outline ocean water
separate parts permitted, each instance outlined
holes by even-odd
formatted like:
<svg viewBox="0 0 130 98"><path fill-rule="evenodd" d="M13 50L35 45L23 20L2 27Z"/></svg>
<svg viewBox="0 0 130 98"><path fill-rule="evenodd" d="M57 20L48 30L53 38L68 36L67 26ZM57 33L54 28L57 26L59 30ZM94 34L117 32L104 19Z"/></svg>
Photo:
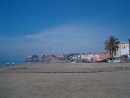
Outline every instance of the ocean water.
<svg viewBox="0 0 130 98"><path fill-rule="evenodd" d="M29 62L17 61L0 61L0 66L6 66L19 65L31 64L44 63L42 62Z"/></svg>

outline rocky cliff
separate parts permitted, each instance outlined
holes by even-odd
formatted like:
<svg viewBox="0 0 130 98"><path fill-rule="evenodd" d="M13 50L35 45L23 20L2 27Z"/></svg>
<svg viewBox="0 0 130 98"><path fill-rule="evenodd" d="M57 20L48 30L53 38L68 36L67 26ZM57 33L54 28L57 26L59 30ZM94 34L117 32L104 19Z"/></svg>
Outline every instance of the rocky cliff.
<svg viewBox="0 0 130 98"><path fill-rule="evenodd" d="M41 62L66 62L72 60L70 58L72 54L67 54L65 55L62 54L58 55L35 55L26 57L24 60L25 61L38 62L38 61Z"/></svg>

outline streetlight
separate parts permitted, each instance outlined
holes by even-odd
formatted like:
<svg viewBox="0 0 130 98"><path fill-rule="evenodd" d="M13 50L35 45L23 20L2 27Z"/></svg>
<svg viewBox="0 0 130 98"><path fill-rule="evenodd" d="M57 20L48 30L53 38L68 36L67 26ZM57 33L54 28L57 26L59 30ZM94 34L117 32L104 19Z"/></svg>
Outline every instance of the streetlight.
<svg viewBox="0 0 130 98"><path fill-rule="evenodd" d="M130 58L130 35L128 40L129 42L129 60Z"/></svg>

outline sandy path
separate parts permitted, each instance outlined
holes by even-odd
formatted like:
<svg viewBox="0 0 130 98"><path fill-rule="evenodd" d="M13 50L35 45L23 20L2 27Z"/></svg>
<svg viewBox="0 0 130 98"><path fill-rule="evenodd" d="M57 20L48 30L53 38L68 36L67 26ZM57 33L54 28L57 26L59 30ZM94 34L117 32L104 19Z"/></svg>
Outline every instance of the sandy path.
<svg viewBox="0 0 130 98"><path fill-rule="evenodd" d="M16 66L6 67L1 67L0 70L0 98L129 98L130 96L130 64L128 63L121 63L107 64L103 63L105 64L40 64Z"/></svg>

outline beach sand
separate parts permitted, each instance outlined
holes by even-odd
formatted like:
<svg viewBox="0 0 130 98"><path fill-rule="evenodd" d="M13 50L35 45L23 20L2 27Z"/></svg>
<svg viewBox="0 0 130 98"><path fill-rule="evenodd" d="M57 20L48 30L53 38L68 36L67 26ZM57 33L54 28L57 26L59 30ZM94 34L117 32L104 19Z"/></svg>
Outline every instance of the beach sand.
<svg viewBox="0 0 130 98"><path fill-rule="evenodd" d="M58 63L44 64L40 63L42 64L21 65L15 66L6 66L0 67L0 98L130 98L130 63Z"/></svg>

